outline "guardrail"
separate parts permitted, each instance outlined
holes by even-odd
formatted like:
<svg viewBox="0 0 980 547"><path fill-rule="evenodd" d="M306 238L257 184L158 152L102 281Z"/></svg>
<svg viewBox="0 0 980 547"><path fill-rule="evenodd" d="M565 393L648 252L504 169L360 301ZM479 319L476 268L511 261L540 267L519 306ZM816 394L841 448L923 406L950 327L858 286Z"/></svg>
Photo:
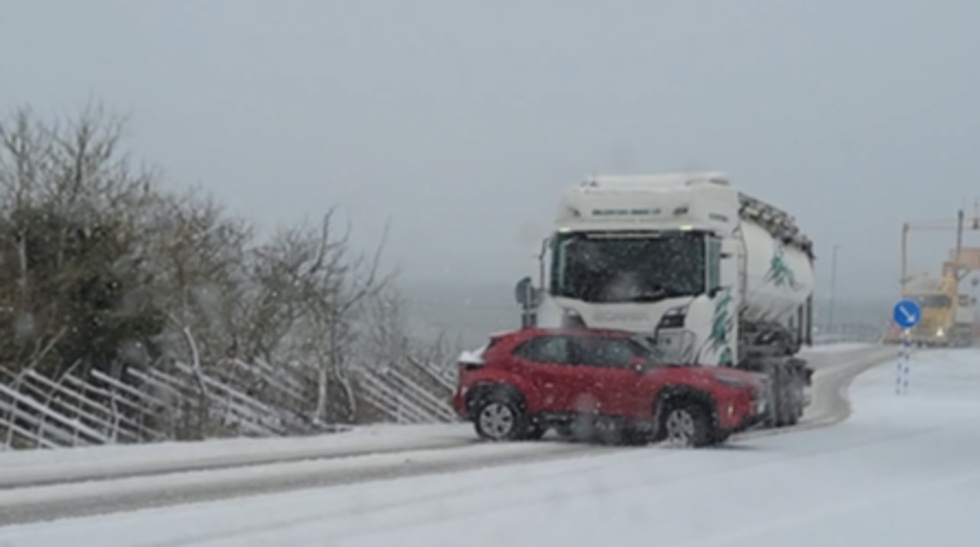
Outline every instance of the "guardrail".
<svg viewBox="0 0 980 547"><path fill-rule="evenodd" d="M877 324L879 325L862 323L840 323L832 325L822 325L815 329L814 336L814 344L819 345L838 343L881 343L888 331L888 323Z"/></svg>

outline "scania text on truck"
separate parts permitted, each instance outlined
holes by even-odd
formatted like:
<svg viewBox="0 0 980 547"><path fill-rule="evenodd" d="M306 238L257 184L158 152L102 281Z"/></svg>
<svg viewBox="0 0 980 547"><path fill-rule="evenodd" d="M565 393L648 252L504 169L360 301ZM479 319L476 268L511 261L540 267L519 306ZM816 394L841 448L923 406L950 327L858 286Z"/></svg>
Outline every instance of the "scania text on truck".
<svg viewBox="0 0 980 547"><path fill-rule="evenodd" d="M797 354L803 346L812 344L813 246L788 213L739 191L723 173L675 173L652 175L597 176L568 189L561 201L553 232L544 240L536 263L536 279L525 277L516 287L518 301L524 306L524 325L545 328L591 328L624 330L642 334L678 363L726 366L766 374L770 388L767 425L774 427L796 424L809 400L806 391L813 372Z"/></svg>

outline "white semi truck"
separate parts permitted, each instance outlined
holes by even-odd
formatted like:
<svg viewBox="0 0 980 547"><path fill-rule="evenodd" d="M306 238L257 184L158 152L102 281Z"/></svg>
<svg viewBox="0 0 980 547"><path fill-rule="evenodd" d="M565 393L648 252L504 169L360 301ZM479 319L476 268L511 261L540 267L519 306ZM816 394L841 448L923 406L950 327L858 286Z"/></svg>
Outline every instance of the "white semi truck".
<svg viewBox="0 0 980 547"><path fill-rule="evenodd" d="M797 354L803 345L812 344L812 299L814 276L812 244L787 213L739 191L724 173L678 173L655 175L597 176L570 188L562 198L553 233L543 241L536 265L536 280L527 276L517 284L517 299L524 307L524 325L548 328L598 328L628 330L645 336L677 363L731 366L767 374L770 388L769 427L795 425L808 402L806 390L813 372Z"/></svg>

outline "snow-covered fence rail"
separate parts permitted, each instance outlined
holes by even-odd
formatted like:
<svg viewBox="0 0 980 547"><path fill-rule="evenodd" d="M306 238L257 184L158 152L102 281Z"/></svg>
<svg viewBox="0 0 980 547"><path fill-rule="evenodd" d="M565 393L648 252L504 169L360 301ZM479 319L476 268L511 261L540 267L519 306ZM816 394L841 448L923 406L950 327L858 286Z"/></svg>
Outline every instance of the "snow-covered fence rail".
<svg viewBox="0 0 980 547"><path fill-rule="evenodd" d="M0 432L4 446L19 448L64 447L161 439L161 434L142 425L139 419L140 407L112 389L101 386L96 378L84 379L72 373L67 374L57 381L48 378L32 369L26 369L17 374L0 367Z"/></svg>
<svg viewBox="0 0 980 547"><path fill-rule="evenodd" d="M299 364L278 368L262 362L252 363L231 359L208 368L200 375L188 364L176 362L167 367L129 368L118 379L97 370L81 374L72 371L55 380L29 368L17 373L0 367L0 446L7 448L47 448L119 443L133 443L216 436L282 436L305 435L326 431L309 419L310 399ZM449 402L455 383L455 367L407 359L387 368L355 367L353 380L358 398L384 421L417 423L454 421L456 417Z"/></svg>
<svg viewBox="0 0 980 547"><path fill-rule="evenodd" d="M435 392L405 372L396 368L381 369L365 369L359 372L358 378L363 397L391 420L404 423L448 422L456 419L449 402L450 391Z"/></svg>

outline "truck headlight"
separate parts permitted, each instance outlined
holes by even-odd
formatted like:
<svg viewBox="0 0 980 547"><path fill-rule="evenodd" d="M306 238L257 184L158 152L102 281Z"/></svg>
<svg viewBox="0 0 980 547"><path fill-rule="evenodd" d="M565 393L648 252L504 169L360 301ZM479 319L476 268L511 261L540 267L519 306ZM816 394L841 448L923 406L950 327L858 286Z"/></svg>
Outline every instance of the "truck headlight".
<svg viewBox="0 0 980 547"><path fill-rule="evenodd" d="M685 318L689 307L685 305L667 309L658 324L658 329L669 328L684 328Z"/></svg>

